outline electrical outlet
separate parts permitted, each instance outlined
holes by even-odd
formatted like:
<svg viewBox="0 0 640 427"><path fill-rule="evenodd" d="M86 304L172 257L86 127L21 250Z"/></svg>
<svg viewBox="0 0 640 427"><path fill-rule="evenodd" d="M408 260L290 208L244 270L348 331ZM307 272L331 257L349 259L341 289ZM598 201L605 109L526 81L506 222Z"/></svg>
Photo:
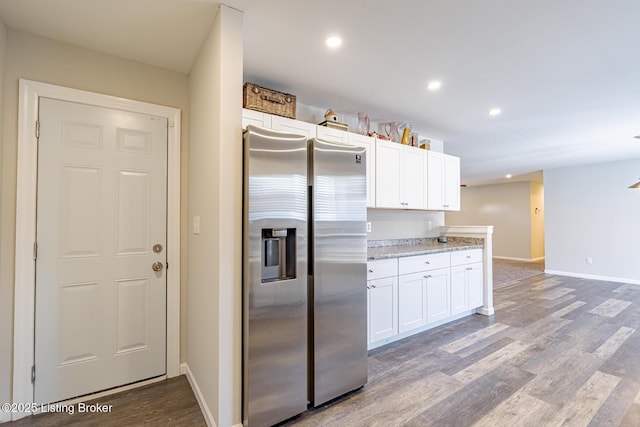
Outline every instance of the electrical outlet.
<svg viewBox="0 0 640 427"><path fill-rule="evenodd" d="M367 222L367 232L371 232L372 230L371 222Z"/></svg>
<svg viewBox="0 0 640 427"><path fill-rule="evenodd" d="M590 265L593 264L593 260L592 257L586 257L585 262Z"/></svg>

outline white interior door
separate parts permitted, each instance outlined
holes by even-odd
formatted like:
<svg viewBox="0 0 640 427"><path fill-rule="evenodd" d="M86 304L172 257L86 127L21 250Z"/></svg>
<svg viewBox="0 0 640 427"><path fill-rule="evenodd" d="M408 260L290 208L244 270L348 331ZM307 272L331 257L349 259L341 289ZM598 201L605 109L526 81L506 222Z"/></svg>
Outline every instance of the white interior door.
<svg viewBox="0 0 640 427"><path fill-rule="evenodd" d="M37 236L35 347L35 402L54 402L166 374L166 279L167 119L163 118L57 100L40 98L39 109L40 134L38 152Z"/></svg>

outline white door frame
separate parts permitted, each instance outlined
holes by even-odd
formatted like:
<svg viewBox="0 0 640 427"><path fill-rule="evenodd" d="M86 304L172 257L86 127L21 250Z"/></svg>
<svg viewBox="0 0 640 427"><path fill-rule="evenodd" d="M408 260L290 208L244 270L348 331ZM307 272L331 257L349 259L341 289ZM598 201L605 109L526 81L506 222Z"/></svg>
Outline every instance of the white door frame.
<svg viewBox="0 0 640 427"><path fill-rule="evenodd" d="M20 403L34 402L34 386L31 381L31 368L34 363L35 289L35 273L34 244L36 237L37 179L37 153L36 126L39 98L43 97L164 117L168 118L167 229L167 342L166 348L167 378L180 375L180 157L180 109L173 108L21 79L19 85L18 150L17 175L15 265L14 292L15 296L14 315L13 381L13 402ZM23 415L15 414L15 420Z"/></svg>

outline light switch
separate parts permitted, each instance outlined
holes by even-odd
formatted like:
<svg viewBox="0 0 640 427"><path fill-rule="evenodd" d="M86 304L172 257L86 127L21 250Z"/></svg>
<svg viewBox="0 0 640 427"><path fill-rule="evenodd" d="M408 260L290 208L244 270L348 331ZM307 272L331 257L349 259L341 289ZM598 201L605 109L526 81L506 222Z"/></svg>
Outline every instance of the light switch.
<svg viewBox="0 0 640 427"><path fill-rule="evenodd" d="M367 222L367 232L371 232L372 230L371 222Z"/></svg>
<svg viewBox="0 0 640 427"><path fill-rule="evenodd" d="M200 234L200 217L198 216L194 216L192 225L193 227L193 234Z"/></svg>

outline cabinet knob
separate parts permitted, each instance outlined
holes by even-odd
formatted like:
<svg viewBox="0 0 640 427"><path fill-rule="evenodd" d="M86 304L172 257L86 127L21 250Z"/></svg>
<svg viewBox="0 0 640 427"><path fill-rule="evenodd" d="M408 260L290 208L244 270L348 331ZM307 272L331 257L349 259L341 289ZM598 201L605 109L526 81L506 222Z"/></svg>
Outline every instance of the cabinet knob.
<svg viewBox="0 0 640 427"><path fill-rule="evenodd" d="M371 285L371 288L376 288L376 286L375 285Z"/></svg>
<svg viewBox="0 0 640 427"><path fill-rule="evenodd" d="M432 276L430 275L427 275L423 277L427 278L432 278Z"/></svg>
<svg viewBox="0 0 640 427"><path fill-rule="evenodd" d="M473 268L471 267L467 267L466 270L473 270Z"/></svg>
<svg viewBox="0 0 640 427"><path fill-rule="evenodd" d="M466 258L471 258L471 256L469 255L467 255Z"/></svg>
<svg viewBox="0 0 640 427"><path fill-rule="evenodd" d="M425 264L430 264L430 262L429 261L425 261Z"/></svg>
<svg viewBox="0 0 640 427"><path fill-rule="evenodd" d="M368 270L369 273L373 273L373 270L371 269Z"/></svg>

